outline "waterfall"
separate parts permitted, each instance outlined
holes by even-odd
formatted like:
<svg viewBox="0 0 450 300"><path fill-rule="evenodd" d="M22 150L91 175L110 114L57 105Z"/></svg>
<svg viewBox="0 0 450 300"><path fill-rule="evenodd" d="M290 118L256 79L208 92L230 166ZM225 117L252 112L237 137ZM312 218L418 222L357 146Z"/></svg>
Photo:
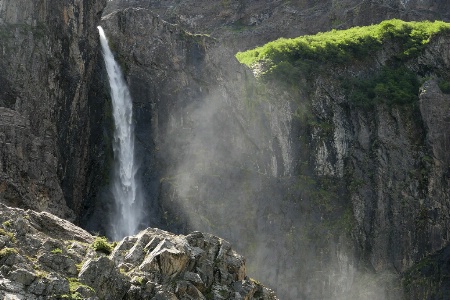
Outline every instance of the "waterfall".
<svg viewBox="0 0 450 300"><path fill-rule="evenodd" d="M115 60L113 55L108 45L108 41L102 28L98 27L103 54L109 80L111 92L113 115L115 127L113 144L114 156L114 171L113 178L111 182L111 190L115 203L116 210L110 217L110 222L109 235L115 240L120 240L125 236L135 234L137 231L142 218L142 201L138 197L136 176L137 168L134 155L134 131L132 119L132 101L129 90L119 66Z"/></svg>

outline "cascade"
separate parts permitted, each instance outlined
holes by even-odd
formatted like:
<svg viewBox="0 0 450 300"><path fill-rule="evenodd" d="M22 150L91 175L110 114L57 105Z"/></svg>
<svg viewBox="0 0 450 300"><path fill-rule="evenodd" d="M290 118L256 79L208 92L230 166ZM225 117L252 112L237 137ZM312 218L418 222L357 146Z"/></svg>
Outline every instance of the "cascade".
<svg viewBox="0 0 450 300"><path fill-rule="evenodd" d="M114 213L109 217L110 223L108 234L115 240L119 240L126 236L137 233L142 217L142 202L138 194L138 188L136 176L137 168L135 161L134 150L134 130L132 120L132 101L129 90L123 75L119 66L115 60L112 52L109 47L108 42L103 29L99 25L100 40L110 85L112 104L114 123L115 125L113 147L114 153L114 172L111 184L111 190L114 200L116 209Z"/></svg>

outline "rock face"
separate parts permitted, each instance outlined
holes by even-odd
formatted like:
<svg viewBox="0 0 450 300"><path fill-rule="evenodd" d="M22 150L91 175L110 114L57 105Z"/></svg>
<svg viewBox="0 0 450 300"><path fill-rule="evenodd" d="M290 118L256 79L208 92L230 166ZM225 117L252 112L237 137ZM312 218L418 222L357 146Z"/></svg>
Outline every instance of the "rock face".
<svg viewBox="0 0 450 300"><path fill-rule="evenodd" d="M130 7L140 7L149 9L168 22L179 25L191 32L207 34L220 39L228 47L240 50L260 45L280 37L295 37L306 34L313 34L333 28L340 29L356 26L375 24L389 18L400 18L404 20L450 20L450 4L444 0L366 0L362 1L348 0L334 1L336 0L314 1L301 0L297 1L287 1L273 0L265 1L235 0L223 1L219 4L209 1L197 1L193 0L181 1L139 0L114 0L105 8L105 14L109 14L115 10Z"/></svg>
<svg viewBox="0 0 450 300"><path fill-rule="evenodd" d="M67 219L75 220L90 186L90 159L97 154L96 145L90 139L96 123L100 123L101 119L97 113L101 105L101 99L97 99L99 104L88 101L89 84L97 61L98 41L96 27L106 2L105 0L88 1L78 0L59 1L55 3L48 1L31 1L1 0L0 5L0 92L0 193L0 201L11 205L49 211Z"/></svg>
<svg viewBox="0 0 450 300"><path fill-rule="evenodd" d="M195 232L185 236L178 236L161 230L148 228L135 236L127 237L114 246L112 252L108 255L93 248L95 238L85 231L68 222L48 213L39 213L29 210L13 209L0 204L0 248L0 296L4 299L157 299L277 299L272 291L246 276L245 259L234 251L228 242L212 235Z"/></svg>
<svg viewBox="0 0 450 300"><path fill-rule="evenodd" d="M240 251L252 257L246 271L268 283L284 299L388 299L438 297L448 290L441 264L448 264L449 222L449 138L448 133L449 96L439 88L440 81L450 79L449 36L435 38L418 58L407 62L406 67L423 79L419 102L410 106L377 105L369 111L351 106L338 76L349 75L360 78L380 69L398 48L389 44L373 57L344 66L331 66L298 81L293 88L284 82L260 82L233 58L236 51L260 45L272 39L372 23L395 16L407 19L449 19L450 2L421 0L313 1L200 1L110 0L102 24L127 78L134 100L137 152L142 164L139 171L147 197L146 224L185 234L194 230L212 232L234 242ZM78 220L87 230L108 232L108 214L111 210L107 182L112 160L107 85L99 51L96 27L106 1L68 0L60 2L0 0L0 201L10 205L49 211L70 220ZM197 232L184 237L150 229L121 241L108 256L91 250L92 236L46 213L34 213L2 208L1 261L1 296L37 299L53 295L97 299L178 299L272 299L271 293L245 277L243 258L235 254L224 240Z"/></svg>
<svg viewBox="0 0 450 300"><path fill-rule="evenodd" d="M226 26L226 20L233 20L232 13L220 21L198 16L195 11L199 6L172 3L170 8L156 1L114 1L109 8L129 7L104 16L102 25L125 72L135 104L136 128L138 146L143 162L141 170L149 202L150 214L157 226L178 232L202 229L238 242L237 247L255 259L248 266L250 274L255 273L275 289L283 299L398 299L402 297L401 274L427 255L448 245L448 155L444 154L449 142L446 132L448 115L448 96L439 89L437 82L449 75L448 36L443 36L434 40L418 58L407 63L408 68L424 78L420 101L411 107L378 105L369 112L362 108L352 107L341 85L339 75L364 76L379 69L395 54L396 45L388 45L374 57L345 66L335 66L315 72L311 77L302 80L293 88L279 82L260 82L234 60L234 51L266 41L256 35L266 35L269 24L274 26L274 35L285 35L284 28L273 25L288 20L283 18L266 19L238 30ZM376 18L407 15L412 19L420 19L446 10L435 11L431 3L371 1L371 8L377 7ZM210 22L223 22L219 30L209 32L205 28L217 26ZM334 3L324 4L327 11L340 11ZM347 25L362 24L369 18L355 19ZM97 220L103 211L97 210L90 219ZM291 5L273 1L279 8ZM368 15L367 6L361 5L359 9ZM230 2L230 12L234 9L238 2ZM178 25L164 22L164 17ZM436 3L442 9L447 3ZM248 8L258 3L248 2Z"/></svg>

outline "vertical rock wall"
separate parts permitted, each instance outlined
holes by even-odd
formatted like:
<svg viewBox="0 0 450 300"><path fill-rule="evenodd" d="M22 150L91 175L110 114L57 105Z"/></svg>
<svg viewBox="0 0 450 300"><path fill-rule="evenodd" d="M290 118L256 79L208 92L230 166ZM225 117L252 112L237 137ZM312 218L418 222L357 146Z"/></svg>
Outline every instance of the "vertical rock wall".
<svg viewBox="0 0 450 300"><path fill-rule="evenodd" d="M199 229L219 234L237 243L240 251L252 257L247 264L251 274L263 279L285 299L398 299L401 293L399 275L428 253L438 250L447 244L447 211L435 208L446 207L448 184L440 161L447 158L431 159L434 147L445 149L449 139L433 126L446 124L446 111L437 117L439 104L423 100L430 95L435 99L446 99L433 78L424 84L420 105L393 108L381 105L370 111L352 108L336 75L361 74L379 69L392 50L388 47L372 60L356 64L348 68L324 70L317 76L305 79L294 88L285 83L260 83L233 59L234 46L218 37L192 34L175 25L167 23L147 9L129 8L105 16L102 22L113 49L125 72L134 101L138 147L142 161L141 173L148 198L148 224L179 232ZM447 37L435 41L419 59L408 64L411 70L434 78L448 75ZM228 29L236 44L244 45L253 41L241 40L246 34ZM105 211L98 209L90 218L96 220Z"/></svg>
<svg viewBox="0 0 450 300"><path fill-rule="evenodd" d="M67 219L74 220L79 212L89 184L90 160L95 152L89 143L90 132L96 129L90 118L95 106L103 104L88 102L88 93L91 76L97 60L97 49L98 40L96 27L106 1L71 0L57 1L43 1L1 0L0 5L0 109L1 113L0 142L0 200L4 203L11 205L49 211Z"/></svg>

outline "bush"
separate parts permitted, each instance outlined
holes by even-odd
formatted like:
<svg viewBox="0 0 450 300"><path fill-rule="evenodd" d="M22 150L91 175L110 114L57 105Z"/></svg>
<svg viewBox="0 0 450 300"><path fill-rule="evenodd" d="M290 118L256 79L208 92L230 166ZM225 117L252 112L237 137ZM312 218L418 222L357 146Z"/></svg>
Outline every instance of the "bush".
<svg viewBox="0 0 450 300"><path fill-rule="evenodd" d="M403 60L420 54L432 37L441 32L450 32L450 24L440 21L431 22L427 21L419 22L407 22L394 19L381 22L380 24L362 27L355 27L345 30L337 30L289 39L282 38L257 48L235 54L238 61L249 66L259 61L265 61L270 66L268 73L275 72L279 66L285 70L287 65L280 62L288 62L293 66L298 65L300 61L314 61L318 63L343 63L355 59L361 59L381 48L382 44L388 41L397 41L402 49L396 58Z"/></svg>
<svg viewBox="0 0 450 300"><path fill-rule="evenodd" d="M445 80L441 80L438 84L440 89L441 89L442 92L446 94L450 94L450 81Z"/></svg>
<svg viewBox="0 0 450 300"><path fill-rule="evenodd" d="M112 244L109 243L106 237L96 237L96 238L92 244L92 248L96 251L102 252L108 255L112 252L113 248L114 248Z"/></svg>
<svg viewBox="0 0 450 300"><path fill-rule="evenodd" d="M380 72L366 79L354 78L343 80L343 87L346 91L351 102L356 106L366 108L373 106L374 104L383 103L390 105L401 105L415 102L418 98L419 89L420 85L419 81L414 73L403 67L384 67Z"/></svg>

